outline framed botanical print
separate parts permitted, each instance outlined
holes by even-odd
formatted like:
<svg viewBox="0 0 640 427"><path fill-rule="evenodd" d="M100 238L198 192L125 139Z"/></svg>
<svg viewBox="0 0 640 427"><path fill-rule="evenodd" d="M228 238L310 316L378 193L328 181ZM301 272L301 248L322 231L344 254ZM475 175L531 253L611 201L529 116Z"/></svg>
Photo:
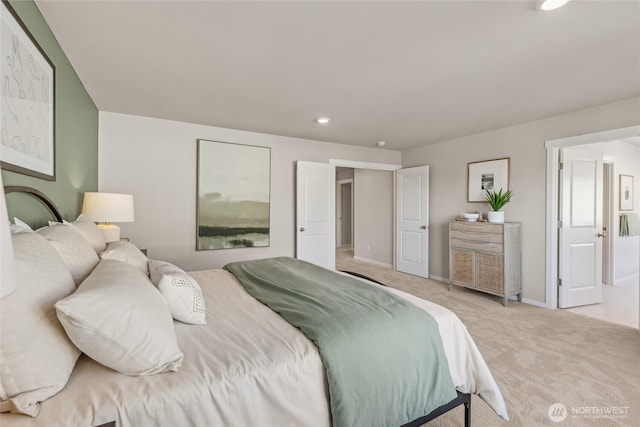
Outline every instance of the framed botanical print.
<svg viewBox="0 0 640 427"><path fill-rule="evenodd" d="M630 175L625 175L619 174L619 211L633 211L633 202L634 190L633 186L634 182L634 177Z"/></svg>

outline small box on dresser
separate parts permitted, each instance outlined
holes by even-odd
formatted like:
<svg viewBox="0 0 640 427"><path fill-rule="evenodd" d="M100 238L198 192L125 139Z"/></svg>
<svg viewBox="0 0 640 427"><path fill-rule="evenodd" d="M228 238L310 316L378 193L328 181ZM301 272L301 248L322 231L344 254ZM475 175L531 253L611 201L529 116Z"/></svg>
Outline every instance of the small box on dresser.
<svg viewBox="0 0 640 427"><path fill-rule="evenodd" d="M461 286L504 297L502 302L506 307L509 296L517 295L521 301L521 259L520 236L520 223L510 222L500 224L454 221L449 224L449 241L450 291L453 285Z"/></svg>

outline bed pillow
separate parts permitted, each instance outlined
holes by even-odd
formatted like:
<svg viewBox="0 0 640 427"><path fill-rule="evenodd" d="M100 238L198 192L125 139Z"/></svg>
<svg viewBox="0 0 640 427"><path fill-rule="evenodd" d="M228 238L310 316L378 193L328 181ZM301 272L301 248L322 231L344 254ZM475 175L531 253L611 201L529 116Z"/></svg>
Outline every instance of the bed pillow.
<svg viewBox="0 0 640 427"><path fill-rule="evenodd" d="M1 410L36 416L39 410L39 403L54 395L64 387L80 354L80 352L68 338L56 316L54 305L56 301L69 295L75 290L75 285L69 269L51 244L40 234L32 232L12 234L12 239L14 251L18 286L17 290L0 301L0 333L2 340L0 347L0 390Z"/></svg>
<svg viewBox="0 0 640 427"><path fill-rule="evenodd" d="M63 224L71 225L85 238L95 251L98 254L106 249L106 243L102 233L96 224L88 219L84 214L80 214L74 222L68 222L63 219ZM59 224L55 222L49 221L49 226Z"/></svg>
<svg viewBox="0 0 640 427"><path fill-rule="evenodd" d="M25 232L29 232L33 231L31 227L29 225L18 218L15 217L13 218L14 222L11 226L11 232L14 233Z"/></svg>
<svg viewBox="0 0 640 427"><path fill-rule="evenodd" d="M99 261L97 254L91 246L74 227L62 224L57 224L52 226L41 228L36 232L45 236L56 250L70 270L75 283L78 285L88 276Z"/></svg>
<svg viewBox="0 0 640 427"><path fill-rule="evenodd" d="M177 343L173 321L165 300L146 275L133 266L117 260L103 259L91 274L79 287L76 292L55 304L58 317L71 341L83 352L96 361L110 368L127 375L149 375L169 371L177 371L182 363L183 355Z"/></svg>
<svg viewBox="0 0 640 427"><path fill-rule="evenodd" d="M194 279L181 269L173 264L163 261L149 260L149 272L152 283L157 287L165 298L169 306L170 311L174 319L185 323L194 324L206 324L205 315L205 304L201 288L195 279Z"/></svg>
<svg viewBox="0 0 640 427"><path fill-rule="evenodd" d="M134 245L129 242L123 241L109 242L105 251L100 254L101 259L108 259L122 261L135 267L146 275L148 276L149 272L148 267L148 258Z"/></svg>

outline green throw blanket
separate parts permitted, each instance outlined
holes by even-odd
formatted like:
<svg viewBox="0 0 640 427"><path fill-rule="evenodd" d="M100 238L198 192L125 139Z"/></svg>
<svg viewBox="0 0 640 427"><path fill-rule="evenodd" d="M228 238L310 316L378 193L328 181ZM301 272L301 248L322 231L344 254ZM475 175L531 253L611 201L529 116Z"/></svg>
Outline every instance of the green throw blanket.
<svg viewBox="0 0 640 427"><path fill-rule="evenodd" d="M223 267L238 278L248 293L298 328L317 345L327 374L333 427L386 426L395 427L423 416L457 396L449 371L436 321L427 313L405 300L383 289L293 258L273 258L261 260L231 263Z"/></svg>

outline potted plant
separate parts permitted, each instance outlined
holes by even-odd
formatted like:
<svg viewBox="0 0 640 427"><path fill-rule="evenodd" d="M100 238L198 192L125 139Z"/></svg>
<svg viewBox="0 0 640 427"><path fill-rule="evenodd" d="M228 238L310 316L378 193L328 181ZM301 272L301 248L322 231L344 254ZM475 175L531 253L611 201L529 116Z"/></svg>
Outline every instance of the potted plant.
<svg viewBox="0 0 640 427"><path fill-rule="evenodd" d="M504 214L501 210L510 200L512 196L512 190L508 190L503 193L503 189L502 188L497 192L493 191L495 190L489 189L485 190L485 196L491 207L492 211L488 212L488 221L491 223L504 223Z"/></svg>

